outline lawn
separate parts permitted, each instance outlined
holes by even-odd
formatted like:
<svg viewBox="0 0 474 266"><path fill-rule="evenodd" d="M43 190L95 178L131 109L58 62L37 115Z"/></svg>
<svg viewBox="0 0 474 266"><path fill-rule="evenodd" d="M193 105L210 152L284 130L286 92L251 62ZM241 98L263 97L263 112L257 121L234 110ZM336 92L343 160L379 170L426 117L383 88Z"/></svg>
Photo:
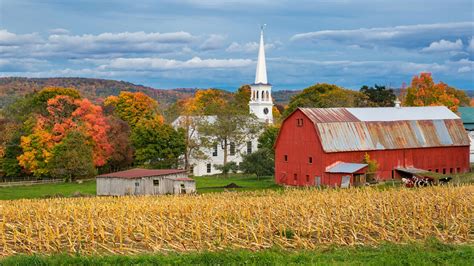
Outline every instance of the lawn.
<svg viewBox="0 0 474 266"><path fill-rule="evenodd" d="M76 193L92 195L95 195L96 191L96 184L94 179L90 181L85 181L81 184L75 183L64 183L46 184L0 188L0 200L24 199L41 198L56 196L62 196L69 197ZM235 190L239 191L246 190L275 189L280 187L274 183L274 177L264 177L259 179L254 176L236 175L232 175L228 177L217 176L207 177L199 177L193 178L196 180L198 193L221 192L225 190ZM242 188L227 189L222 188L230 183L234 183Z"/></svg>
<svg viewBox="0 0 474 266"><path fill-rule="evenodd" d="M60 254L51 256L23 255L8 257L0 261L0 265L161 265L280 265L389 265L471 265L474 260L474 245L447 245L433 240L422 243L415 243L404 245L398 244L386 244L375 247L329 247L312 250L287 251L275 249L254 252L242 250L234 250L215 252L191 253L149 254L130 256L119 255L115 256L72 256Z"/></svg>

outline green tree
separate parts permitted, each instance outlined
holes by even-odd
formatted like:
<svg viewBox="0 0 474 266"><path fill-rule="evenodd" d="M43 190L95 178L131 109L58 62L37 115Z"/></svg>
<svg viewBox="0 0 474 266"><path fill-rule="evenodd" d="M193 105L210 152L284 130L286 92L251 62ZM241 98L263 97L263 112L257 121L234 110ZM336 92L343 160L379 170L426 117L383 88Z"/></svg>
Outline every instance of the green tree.
<svg viewBox="0 0 474 266"><path fill-rule="evenodd" d="M331 84L319 83L305 89L300 93L292 97L286 110L285 109L284 117L286 117L299 107L325 108L334 107L351 107L368 106L368 97L362 93L355 91L345 89Z"/></svg>
<svg viewBox="0 0 474 266"><path fill-rule="evenodd" d="M220 110L220 113L213 117L213 119L204 120L198 127L200 135L207 141L202 143L204 148L211 148L219 144L224 153L222 165L224 167L227 165L229 152L231 146L234 146L236 151L240 151L247 142L257 137L262 128L263 124L256 119L253 115L243 115L230 106L227 107Z"/></svg>
<svg viewBox="0 0 474 266"><path fill-rule="evenodd" d="M259 137L258 140L258 147L259 149L263 148L272 151L272 154L274 151L273 145L274 147L274 145L279 132L279 127L272 125L268 125Z"/></svg>
<svg viewBox="0 0 474 266"><path fill-rule="evenodd" d="M380 86L376 84L375 85L374 87L369 87L365 85L360 89L360 92L364 94L368 97L369 103L367 104L371 106L382 107L392 107L394 106L394 102L396 99L396 95L395 95L393 90L392 89L388 89L384 86Z"/></svg>
<svg viewBox="0 0 474 266"><path fill-rule="evenodd" d="M90 144L91 140L87 138L84 134L79 131L70 131L67 135L62 141L62 142L55 146L52 151L52 156L47 166L52 177L59 178L63 178L69 181L72 181L79 178L93 177L96 173L93 160L93 146Z"/></svg>
<svg viewBox="0 0 474 266"><path fill-rule="evenodd" d="M158 119L142 119L136 125L131 136L132 143L135 149L135 157L136 163L148 165L159 168L164 168L177 167L180 157L185 153L185 133L183 129L176 130L169 125L162 123L162 121Z"/></svg>
<svg viewBox="0 0 474 266"><path fill-rule="evenodd" d="M274 174L274 156L273 151L266 148L261 148L255 152L247 155L243 155L243 160L240 164L240 168L244 173L251 174L255 174L259 177L264 176L269 176Z"/></svg>

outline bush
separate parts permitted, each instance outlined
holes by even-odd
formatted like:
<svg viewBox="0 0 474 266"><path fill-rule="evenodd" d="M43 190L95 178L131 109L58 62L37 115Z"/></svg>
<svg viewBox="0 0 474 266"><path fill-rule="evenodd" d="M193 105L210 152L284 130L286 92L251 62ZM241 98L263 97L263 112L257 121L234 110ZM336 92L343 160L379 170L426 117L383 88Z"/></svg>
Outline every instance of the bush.
<svg viewBox="0 0 474 266"><path fill-rule="evenodd" d="M240 169L245 173L250 174L255 174L259 177L264 176L274 175L274 156L273 151L265 148L262 148L255 152L244 156L243 161L240 165Z"/></svg>

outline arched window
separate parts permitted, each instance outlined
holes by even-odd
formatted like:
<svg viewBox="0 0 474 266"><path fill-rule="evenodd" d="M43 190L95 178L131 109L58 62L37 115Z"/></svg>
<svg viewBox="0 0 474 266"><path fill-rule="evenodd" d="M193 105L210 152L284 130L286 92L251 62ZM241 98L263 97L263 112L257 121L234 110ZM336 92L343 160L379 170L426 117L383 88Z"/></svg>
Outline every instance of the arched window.
<svg viewBox="0 0 474 266"><path fill-rule="evenodd" d="M255 100L255 91L252 91L252 100Z"/></svg>
<svg viewBox="0 0 474 266"><path fill-rule="evenodd" d="M269 92L267 90L266 93L266 99L269 100L270 100L269 96Z"/></svg>
<svg viewBox="0 0 474 266"><path fill-rule="evenodd" d="M264 100L264 92L263 90L261 96L262 100Z"/></svg>
<svg viewBox="0 0 474 266"><path fill-rule="evenodd" d="M257 90L256 92L256 98L258 101L259 98L259 94Z"/></svg>

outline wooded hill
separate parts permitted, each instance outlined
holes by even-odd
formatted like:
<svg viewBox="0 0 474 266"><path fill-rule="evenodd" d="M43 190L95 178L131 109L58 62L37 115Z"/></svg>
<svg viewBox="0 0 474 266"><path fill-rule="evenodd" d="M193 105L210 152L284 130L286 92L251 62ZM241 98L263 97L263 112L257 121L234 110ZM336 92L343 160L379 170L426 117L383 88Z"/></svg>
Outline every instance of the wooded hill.
<svg viewBox="0 0 474 266"><path fill-rule="evenodd" d="M170 105L180 99L192 97L198 89L192 88L181 88L165 90L163 89L157 89L141 85L137 85L129 82L112 80L87 78L66 77L64 78L35 78L13 77L8 77L4 78L0 78L0 109L6 105L14 101L15 98L36 91L40 91L42 88L50 86L55 87L64 87L75 88L80 92L82 96L96 102L111 95L118 95L120 91L142 92L158 101L162 108ZM274 91L273 95L276 103L281 104L287 104L292 96L300 91Z"/></svg>

